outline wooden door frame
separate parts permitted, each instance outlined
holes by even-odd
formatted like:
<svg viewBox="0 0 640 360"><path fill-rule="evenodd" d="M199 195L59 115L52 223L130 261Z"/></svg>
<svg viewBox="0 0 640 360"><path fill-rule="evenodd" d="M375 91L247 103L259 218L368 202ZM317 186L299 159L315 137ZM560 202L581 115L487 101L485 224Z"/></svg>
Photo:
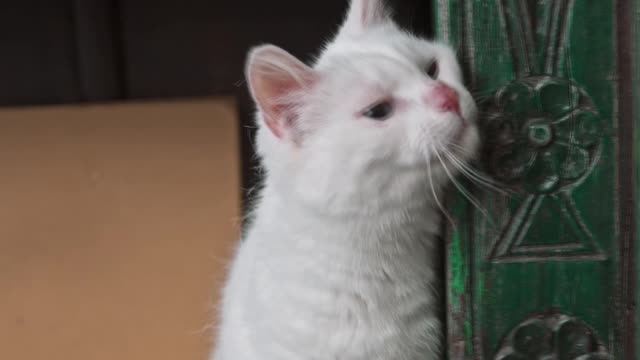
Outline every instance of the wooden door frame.
<svg viewBox="0 0 640 360"><path fill-rule="evenodd" d="M636 308L637 294L637 244L640 239L637 234L638 216L638 192L640 188L640 179L637 174L640 167L638 152L640 148L639 142L640 121L637 102L639 73L638 72L639 51L638 43L640 39L638 29L638 9L640 9L640 0L617 0L617 53L618 83L618 109L619 127L618 132L619 172L618 176L619 196L620 255L619 271L620 277L618 286L619 290L619 313L617 317L620 322L622 346L626 359L635 358L636 354L637 312Z"/></svg>

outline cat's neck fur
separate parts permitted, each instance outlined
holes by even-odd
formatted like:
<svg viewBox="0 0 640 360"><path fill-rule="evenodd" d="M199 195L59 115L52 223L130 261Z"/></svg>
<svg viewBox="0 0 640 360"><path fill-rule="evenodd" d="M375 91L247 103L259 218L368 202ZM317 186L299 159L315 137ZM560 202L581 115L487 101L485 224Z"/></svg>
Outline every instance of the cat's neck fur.
<svg viewBox="0 0 640 360"><path fill-rule="evenodd" d="M307 234L314 237L318 241L342 243L346 247L377 247L384 243L397 243L398 239L394 239L398 233L406 234L419 232L422 236L415 238L407 237L408 241L420 241L431 240L441 229L441 213L433 194L425 189L424 193L418 194L410 201L400 206L386 206L355 213L344 213L327 211L306 205L302 202L292 201L291 198L282 194L267 183L262 192L262 196L254 212L255 217L252 227L258 232L267 231L273 234L280 234L275 241L298 241L287 235L300 234ZM435 195L442 198L442 189L437 189Z"/></svg>

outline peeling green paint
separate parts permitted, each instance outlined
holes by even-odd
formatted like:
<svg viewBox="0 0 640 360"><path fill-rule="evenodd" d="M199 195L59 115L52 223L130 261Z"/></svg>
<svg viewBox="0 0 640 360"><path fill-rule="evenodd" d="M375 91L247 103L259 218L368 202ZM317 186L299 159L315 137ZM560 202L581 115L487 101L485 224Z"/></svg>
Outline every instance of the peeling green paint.
<svg viewBox="0 0 640 360"><path fill-rule="evenodd" d="M459 296L464 295L466 279L466 269L464 259L462 253L459 234L456 230L452 235L449 257L452 276L450 280L451 298L451 304L453 308L453 311L457 313L461 311L460 306L460 301Z"/></svg>

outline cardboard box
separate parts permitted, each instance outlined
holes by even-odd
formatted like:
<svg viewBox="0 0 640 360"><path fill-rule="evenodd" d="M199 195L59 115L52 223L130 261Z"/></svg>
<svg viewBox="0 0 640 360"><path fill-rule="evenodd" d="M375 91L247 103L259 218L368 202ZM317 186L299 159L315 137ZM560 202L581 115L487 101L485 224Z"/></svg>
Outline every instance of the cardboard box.
<svg viewBox="0 0 640 360"><path fill-rule="evenodd" d="M171 360L206 359L211 343L211 328L217 292L239 232L240 195L239 134L234 101L226 98L174 102L53 107L0 110L0 359L23 360Z"/></svg>

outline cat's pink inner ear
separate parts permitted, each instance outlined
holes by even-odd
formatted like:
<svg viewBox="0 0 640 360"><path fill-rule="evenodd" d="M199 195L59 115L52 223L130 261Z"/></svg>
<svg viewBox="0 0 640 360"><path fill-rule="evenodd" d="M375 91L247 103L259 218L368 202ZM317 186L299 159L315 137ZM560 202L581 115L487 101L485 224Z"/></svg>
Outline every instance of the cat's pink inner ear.
<svg viewBox="0 0 640 360"><path fill-rule="evenodd" d="M389 13L382 0L352 0L349 10L341 30L340 33L348 33L355 34L363 31L370 27L380 25L390 20Z"/></svg>
<svg viewBox="0 0 640 360"><path fill-rule="evenodd" d="M292 128L296 123L297 112L301 102L312 86L316 79L315 71L284 50L271 45L266 45L254 49L250 54L247 66L247 76L251 93L262 113L264 121L275 136L282 138L287 134L292 135L296 133Z"/></svg>

